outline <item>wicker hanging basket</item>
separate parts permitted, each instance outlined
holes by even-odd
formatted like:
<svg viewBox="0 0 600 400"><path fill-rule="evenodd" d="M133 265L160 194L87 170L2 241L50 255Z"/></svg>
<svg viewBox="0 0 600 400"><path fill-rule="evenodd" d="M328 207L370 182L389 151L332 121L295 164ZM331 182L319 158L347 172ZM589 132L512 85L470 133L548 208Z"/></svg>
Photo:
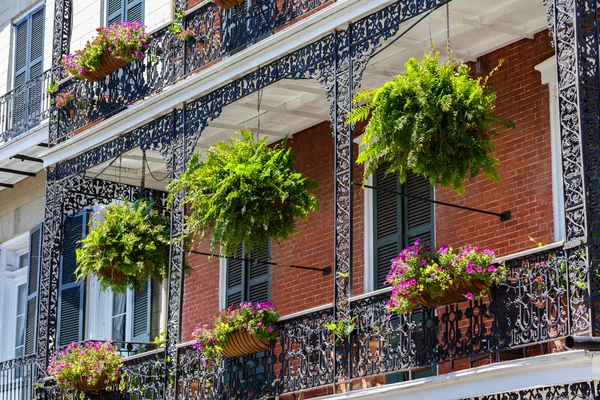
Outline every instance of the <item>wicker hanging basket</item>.
<svg viewBox="0 0 600 400"><path fill-rule="evenodd" d="M442 294L434 299L431 298L428 292L421 293L418 299L420 303L428 307L434 308L462 302L466 300L465 294L471 293L476 296L489 289L488 285L485 282L478 279L473 279L468 282L458 278L453 285L445 290Z"/></svg>
<svg viewBox="0 0 600 400"><path fill-rule="evenodd" d="M105 77L109 75L109 74L122 68L129 64L126 60L118 59L109 52L104 52L101 57L101 67L93 71L87 71L81 75L86 79L91 82L96 82Z"/></svg>
<svg viewBox="0 0 600 400"><path fill-rule="evenodd" d="M258 353L268 349L271 344L267 341L258 339L257 337L243 330L238 329L227 336L222 352L225 357L232 358L238 358L240 357Z"/></svg>
<svg viewBox="0 0 600 400"><path fill-rule="evenodd" d="M81 378L73 382L73 387L76 391L81 392L89 392L98 391L106 389L106 384L104 378L100 378L95 384L91 384L85 377L81 377Z"/></svg>
<svg viewBox="0 0 600 400"><path fill-rule="evenodd" d="M221 8L226 9L228 9L232 8L241 3L245 1L243 0L214 0L217 5Z"/></svg>

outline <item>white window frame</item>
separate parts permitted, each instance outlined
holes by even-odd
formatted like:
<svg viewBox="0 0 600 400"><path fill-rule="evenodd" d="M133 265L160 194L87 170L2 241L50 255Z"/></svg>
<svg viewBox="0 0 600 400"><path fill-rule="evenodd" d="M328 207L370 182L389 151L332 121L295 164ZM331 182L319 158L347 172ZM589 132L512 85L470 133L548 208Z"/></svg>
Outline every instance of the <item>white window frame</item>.
<svg viewBox="0 0 600 400"><path fill-rule="evenodd" d="M29 231L3 243L0 247L0 299L2 306L0 309L0 320L4 322L0 327L0 333L3 337L0 341L0 360L7 360L15 358L17 301L18 287L27 284L28 272L29 268L18 269L19 256L29 252Z"/></svg>
<svg viewBox="0 0 600 400"><path fill-rule="evenodd" d="M558 100L558 95L556 66L556 58L553 56L537 65L533 68L541 73L541 80L543 85L548 85L549 90L550 120L551 149L552 163L552 193L554 221L554 241L558 242L566 239L566 231L563 180L562 157Z"/></svg>

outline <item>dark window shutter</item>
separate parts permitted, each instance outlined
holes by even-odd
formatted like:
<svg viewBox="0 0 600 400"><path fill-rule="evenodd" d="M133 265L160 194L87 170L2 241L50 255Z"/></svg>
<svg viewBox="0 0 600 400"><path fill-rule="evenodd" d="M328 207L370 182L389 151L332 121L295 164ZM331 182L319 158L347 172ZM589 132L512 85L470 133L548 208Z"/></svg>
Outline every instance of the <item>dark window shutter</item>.
<svg viewBox="0 0 600 400"><path fill-rule="evenodd" d="M133 308L132 341L137 342L150 342L151 314L152 290L151 292L152 282L149 278L147 285L144 286L143 290L138 293L134 293Z"/></svg>
<svg viewBox="0 0 600 400"><path fill-rule="evenodd" d="M106 25L108 26L124 21L124 13L123 0L107 0L107 17L106 21L107 21Z"/></svg>
<svg viewBox="0 0 600 400"><path fill-rule="evenodd" d="M29 64L29 80L34 80L29 87L28 100L28 116L39 114L41 110L42 96L42 81L41 76L43 73L43 59L44 37L44 27L45 11L43 8L33 13L31 20L30 59Z"/></svg>
<svg viewBox="0 0 600 400"><path fill-rule="evenodd" d="M405 219L406 243L413 244L416 239L420 238L422 243L434 245L434 232L433 228L434 214L434 208L432 203L410 198L407 198L405 202L405 215L408 215ZM405 184L405 188L408 195L429 199L433 199L433 188L429 182L423 177L410 173Z"/></svg>
<svg viewBox="0 0 600 400"><path fill-rule="evenodd" d="M58 341L59 347L65 346L72 342L78 342L83 340L84 333L85 285L83 280L77 281L74 273L76 269L76 249L81 246L78 242L83 239L87 231L87 226L89 211L85 211L80 213L72 218L65 221L64 234L64 244L62 256L59 292L58 335Z"/></svg>
<svg viewBox="0 0 600 400"><path fill-rule="evenodd" d="M373 194L374 198L374 234L375 238L374 249L374 261L376 285L374 289L379 289L385 286L385 280L390 267L390 261L398 255L402 241L401 207L402 201L401 197L383 190L394 192L401 190L398 179L396 174L385 174L386 166L383 166L376 171L374 178L374 186L380 190L374 190Z"/></svg>
<svg viewBox="0 0 600 400"><path fill-rule="evenodd" d="M28 33L29 19L27 18L15 26L15 53L14 76L14 88L16 89L24 85L28 79L27 73L28 59ZM23 90L19 90L15 92L15 96L13 99L13 124L17 124L25 119L25 114L26 92Z"/></svg>
<svg viewBox="0 0 600 400"><path fill-rule="evenodd" d="M239 259L243 258L243 246L239 246L235 254L236 259L227 259L227 289L226 293L227 299L227 306L234 305L239 305L243 300L243 287L244 263Z"/></svg>
<svg viewBox="0 0 600 400"><path fill-rule="evenodd" d="M227 259L227 306L232 305L237 305L244 301L260 302L269 300L270 296L270 272L269 264L260 261L269 261L269 243L258 244L251 250L246 249L245 246L240 246L237 250L235 256L238 259ZM249 261L242 261L239 259L246 259Z"/></svg>
<svg viewBox="0 0 600 400"><path fill-rule="evenodd" d="M43 231L42 224L30 232L29 251L29 263L28 280L27 295L26 328L25 351L25 355L34 354L36 351L38 299L39 280L40 266L41 268L42 237Z"/></svg>
<svg viewBox="0 0 600 400"><path fill-rule="evenodd" d="M374 190L374 266L375 290L386 286L385 281L391 265L391 260L396 257L401 249L413 243L419 237L423 243L434 244L434 211L432 203L397 195L393 193L384 192L380 189L393 192L397 192L428 199L433 199L433 188L427 180L410 172L404 185L400 185L397 174L384 175L388 165L384 165L376 171L374 178L374 186L381 190Z"/></svg>
<svg viewBox="0 0 600 400"><path fill-rule="evenodd" d="M265 263L269 261L269 243L262 243L260 244L256 244L246 257L252 260L248 262L249 278L247 286L248 300L254 303L268 301L270 297L269 291L270 287L269 283L270 277L269 271L270 269L269 264Z"/></svg>
<svg viewBox="0 0 600 400"><path fill-rule="evenodd" d="M143 0L127 0L126 11L126 16L125 20L132 22L134 21L143 22Z"/></svg>

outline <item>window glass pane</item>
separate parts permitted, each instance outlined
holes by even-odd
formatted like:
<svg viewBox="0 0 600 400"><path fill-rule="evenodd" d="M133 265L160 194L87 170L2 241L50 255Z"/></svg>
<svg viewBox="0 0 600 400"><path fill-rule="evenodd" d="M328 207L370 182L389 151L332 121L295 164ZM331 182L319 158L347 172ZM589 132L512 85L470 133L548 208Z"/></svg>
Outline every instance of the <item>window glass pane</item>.
<svg viewBox="0 0 600 400"><path fill-rule="evenodd" d="M16 357L24 355L25 332L26 320L25 321L26 307L26 285L24 284L17 287L17 305L16 326L15 355Z"/></svg>
<svg viewBox="0 0 600 400"><path fill-rule="evenodd" d="M18 286L17 293L17 316L26 314L25 313L26 307L26 286L25 284Z"/></svg>
<svg viewBox="0 0 600 400"><path fill-rule="evenodd" d="M113 317L112 334L112 340L118 342L124 342L125 340L125 315L120 315L122 316Z"/></svg>
<svg viewBox="0 0 600 400"><path fill-rule="evenodd" d="M29 261L29 254L27 253L24 254L19 256L19 269L28 267Z"/></svg>
<svg viewBox="0 0 600 400"><path fill-rule="evenodd" d="M124 294L115 293L114 295L113 306L113 311L112 315L117 316L125 313L126 311L126 295Z"/></svg>

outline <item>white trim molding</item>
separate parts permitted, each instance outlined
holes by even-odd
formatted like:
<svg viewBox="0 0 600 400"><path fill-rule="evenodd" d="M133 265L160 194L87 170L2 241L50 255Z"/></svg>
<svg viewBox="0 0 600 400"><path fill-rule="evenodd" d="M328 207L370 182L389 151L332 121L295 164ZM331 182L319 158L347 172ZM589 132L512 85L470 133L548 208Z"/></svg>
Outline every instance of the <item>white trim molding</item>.
<svg viewBox="0 0 600 400"><path fill-rule="evenodd" d="M541 80L543 85L548 85L549 90L551 150L552 158L552 169L554 228L554 240L558 242L565 239L566 233L563 182L562 162L560 128L559 114L558 109L558 96L556 66L556 58L553 56L534 67L541 73Z"/></svg>
<svg viewBox="0 0 600 400"><path fill-rule="evenodd" d="M469 398L500 393L519 391L536 387L556 386L571 383L596 380L600 379L600 354L580 350L546 355L519 360L502 362L443 375L426 378L331 396L322 397L322 399L385 399L420 400L424 399L451 400Z"/></svg>

